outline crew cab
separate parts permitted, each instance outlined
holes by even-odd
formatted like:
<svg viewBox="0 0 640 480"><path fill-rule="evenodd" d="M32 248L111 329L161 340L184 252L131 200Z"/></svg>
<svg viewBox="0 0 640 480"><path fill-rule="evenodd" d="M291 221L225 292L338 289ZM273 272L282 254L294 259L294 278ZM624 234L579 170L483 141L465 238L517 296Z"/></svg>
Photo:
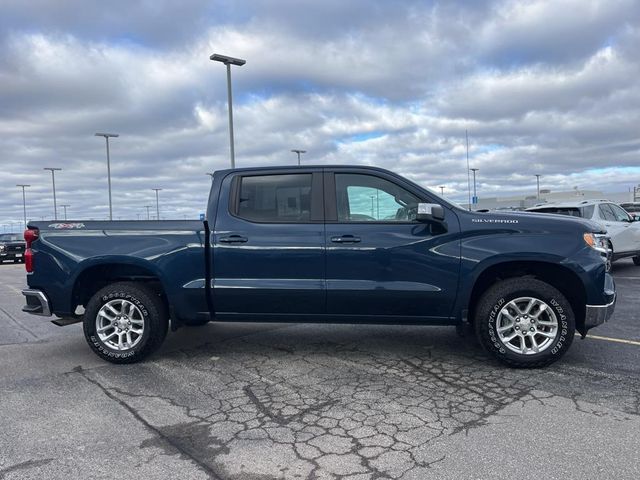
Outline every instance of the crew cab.
<svg viewBox="0 0 640 480"><path fill-rule="evenodd" d="M118 364L139 361L160 346L170 327L236 321L452 325L464 330L472 326L484 348L502 362L514 367L540 367L557 360L569 349L576 330L584 336L588 330L608 320L614 310L616 294L613 279L607 271L608 240L603 229L592 222L559 216L512 213L479 213L463 210L432 192L396 174L379 168L356 166L313 166L292 168L279 167L220 170L213 175L205 221L31 222L25 232L27 280L25 311L37 315L60 317L53 321L60 325L82 321L87 343L101 358Z"/></svg>

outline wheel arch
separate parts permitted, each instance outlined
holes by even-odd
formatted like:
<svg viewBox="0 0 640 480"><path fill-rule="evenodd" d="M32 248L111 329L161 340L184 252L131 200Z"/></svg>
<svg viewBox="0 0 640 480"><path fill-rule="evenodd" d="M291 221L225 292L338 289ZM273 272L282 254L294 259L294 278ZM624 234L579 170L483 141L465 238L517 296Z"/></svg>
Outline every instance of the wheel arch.
<svg viewBox="0 0 640 480"><path fill-rule="evenodd" d="M585 287L578 274L569 268L552 262L527 260L513 260L492 264L481 271L476 277L470 290L468 300L468 321L473 322L478 302L484 292L498 281L510 278L525 277L529 276L545 282L557 289L566 297L571 306L575 316L576 328L581 333L584 328L585 308L587 295Z"/></svg>
<svg viewBox="0 0 640 480"><path fill-rule="evenodd" d="M166 289L159 271L149 262L129 258L125 259L112 259L88 263L78 272L73 281L71 302L74 309L78 306L86 307L92 296L102 288L115 282L128 281L143 283L161 297L167 309L169 302Z"/></svg>

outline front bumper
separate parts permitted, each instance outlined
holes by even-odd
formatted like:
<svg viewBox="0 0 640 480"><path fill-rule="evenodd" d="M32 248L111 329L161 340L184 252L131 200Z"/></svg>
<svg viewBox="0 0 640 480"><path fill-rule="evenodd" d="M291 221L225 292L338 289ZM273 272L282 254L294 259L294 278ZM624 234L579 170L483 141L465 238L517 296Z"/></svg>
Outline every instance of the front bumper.
<svg viewBox="0 0 640 480"><path fill-rule="evenodd" d="M615 298L611 303L604 305L586 305L585 327L589 329L597 326L608 321L612 315L614 311L615 307Z"/></svg>
<svg viewBox="0 0 640 480"><path fill-rule="evenodd" d="M5 251L5 252L0 253L0 261L7 260L23 260L24 258L24 252L18 252L8 251L10 252Z"/></svg>
<svg viewBox="0 0 640 480"><path fill-rule="evenodd" d="M614 312L616 300L615 285L612 276L608 272L605 276L605 280L604 297L607 299L608 303L601 305L586 305L585 326L586 330L597 326L608 321Z"/></svg>
<svg viewBox="0 0 640 480"><path fill-rule="evenodd" d="M26 298L26 305L22 309L23 312L41 316L51 316L52 314L50 304L48 298L42 291L35 289L26 289L21 292Z"/></svg>

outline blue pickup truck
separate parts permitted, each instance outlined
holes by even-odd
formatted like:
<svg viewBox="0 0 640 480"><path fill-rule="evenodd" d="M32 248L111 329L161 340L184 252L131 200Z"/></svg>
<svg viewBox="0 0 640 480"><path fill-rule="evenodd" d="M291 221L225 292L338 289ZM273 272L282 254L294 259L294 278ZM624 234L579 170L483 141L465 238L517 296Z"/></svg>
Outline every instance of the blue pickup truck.
<svg viewBox="0 0 640 480"><path fill-rule="evenodd" d="M393 172L371 167L321 166L220 170L213 175L205 221L31 222L25 232L27 280L25 313L59 317L53 322L62 325L83 321L86 342L101 358L114 363L131 363L144 358L160 346L169 329L215 321L236 322L240 321L451 325L464 329L473 328L482 346L504 364L515 367L544 367L561 357L571 345L576 330L583 335L612 316L616 298L614 282L608 271L608 240L602 228L585 220L543 214L481 213L466 211Z"/></svg>

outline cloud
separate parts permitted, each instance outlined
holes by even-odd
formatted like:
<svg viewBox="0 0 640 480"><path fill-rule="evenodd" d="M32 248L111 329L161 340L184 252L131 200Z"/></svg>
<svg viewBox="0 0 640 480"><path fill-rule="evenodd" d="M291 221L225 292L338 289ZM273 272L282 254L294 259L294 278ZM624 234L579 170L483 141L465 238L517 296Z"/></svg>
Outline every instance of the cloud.
<svg viewBox="0 0 640 480"><path fill-rule="evenodd" d="M56 177L59 204L68 204L71 217L105 218L108 213L104 140L93 136L96 131L113 131L122 135L111 143L115 217L146 218L146 205L155 205L154 187L161 188L161 217L194 219L205 207L210 179L204 173L229 166L225 68L207 59L215 51L248 59L245 66L232 69L237 165L295 164L292 148L305 148L304 164L368 164L390 168L426 186L445 185L448 196L463 201L466 197L465 129L469 131L471 164L479 169L480 195L531 192L533 174L541 172L557 191L579 184L588 189L623 190L638 182L640 103L640 7L633 1L446 2L294 1L200 2L111 2L110 7L82 2L4 2L0 30L0 225L21 220L21 190L13 185L28 182L28 212L30 219L53 216L50 175L42 168L52 166L64 168Z"/></svg>

